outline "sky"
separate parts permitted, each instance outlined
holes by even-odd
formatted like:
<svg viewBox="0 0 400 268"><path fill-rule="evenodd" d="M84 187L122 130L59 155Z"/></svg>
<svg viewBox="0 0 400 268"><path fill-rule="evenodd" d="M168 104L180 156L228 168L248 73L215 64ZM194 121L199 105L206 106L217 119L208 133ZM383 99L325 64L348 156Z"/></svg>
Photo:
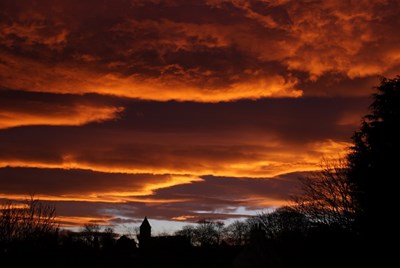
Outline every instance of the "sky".
<svg viewBox="0 0 400 268"><path fill-rule="evenodd" d="M86 223L95 223L123 230L139 224L146 215L158 231L170 231L202 219L229 220L239 219L287 204L298 188L297 179L319 169L322 160L344 156L351 144L351 136L368 110L370 95L382 76L392 78L400 73L400 2L395 0L248 0L164 0L0 0L0 202L21 201L32 195L44 201L50 201L56 206L59 223L64 227L79 227Z"/></svg>

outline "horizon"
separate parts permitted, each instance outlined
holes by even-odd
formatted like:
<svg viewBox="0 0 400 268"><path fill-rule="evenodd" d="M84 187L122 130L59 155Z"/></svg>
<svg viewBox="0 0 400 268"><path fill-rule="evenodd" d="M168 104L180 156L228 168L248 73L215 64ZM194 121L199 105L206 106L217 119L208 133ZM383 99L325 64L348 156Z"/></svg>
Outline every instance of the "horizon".
<svg viewBox="0 0 400 268"><path fill-rule="evenodd" d="M35 2L4 0L0 5L0 203L11 201L20 202L32 195L41 200L54 202L62 228L77 230L89 222L112 227L120 234L136 226L147 216L155 234L165 232L172 233L187 224L193 224L202 219L220 220L228 223L284 206L297 190L298 178L319 170L323 159L336 159L347 154L353 133L358 129L371 101L371 94L382 76L392 78L400 73L400 37L393 35L399 27L400 4L395 1L369 1L350 3L343 1L223 1L166 1L118 0L99 3L95 0L79 1L47 0Z"/></svg>

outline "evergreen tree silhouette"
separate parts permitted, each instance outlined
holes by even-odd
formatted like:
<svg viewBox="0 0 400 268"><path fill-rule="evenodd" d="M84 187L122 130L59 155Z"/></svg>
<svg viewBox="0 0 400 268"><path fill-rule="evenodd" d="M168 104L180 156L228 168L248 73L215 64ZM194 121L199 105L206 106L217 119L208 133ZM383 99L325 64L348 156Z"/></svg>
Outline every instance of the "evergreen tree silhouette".
<svg viewBox="0 0 400 268"><path fill-rule="evenodd" d="M374 236L377 237L382 237L385 232L389 232L394 230L389 225L395 222L390 219L391 213L383 213L386 211L393 213L389 208L395 204L394 199L396 195L396 187L393 187L400 178L399 174L400 132L400 75L393 79L382 78L380 86L376 87L377 92L372 95L373 101L369 108L371 112L364 117L360 128L352 137L354 144L351 152L348 156L349 168L349 180L355 185L353 193L358 205L358 210L356 224L360 233L366 237Z"/></svg>

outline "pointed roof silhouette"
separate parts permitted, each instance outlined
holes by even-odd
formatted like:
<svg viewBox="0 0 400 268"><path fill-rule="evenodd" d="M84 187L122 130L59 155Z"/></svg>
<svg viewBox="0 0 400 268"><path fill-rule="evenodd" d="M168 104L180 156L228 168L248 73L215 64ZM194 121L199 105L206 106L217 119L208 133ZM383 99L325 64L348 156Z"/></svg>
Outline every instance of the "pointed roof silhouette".
<svg viewBox="0 0 400 268"><path fill-rule="evenodd" d="M140 228L144 227L149 228L147 227L151 228L151 225L150 225L148 220L147 217L145 217L140 227Z"/></svg>

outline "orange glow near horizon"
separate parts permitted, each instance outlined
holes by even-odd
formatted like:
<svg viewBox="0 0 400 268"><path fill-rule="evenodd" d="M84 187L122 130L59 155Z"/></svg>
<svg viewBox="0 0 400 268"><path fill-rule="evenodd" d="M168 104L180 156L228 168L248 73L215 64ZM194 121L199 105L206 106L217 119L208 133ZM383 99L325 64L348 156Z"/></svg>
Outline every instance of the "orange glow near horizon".
<svg viewBox="0 0 400 268"><path fill-rule="evenodd" d="M188 215L187 215L181 215L183 216L173 217L172 220L183 221L187 221L188 219L192 219L196 217Z"/></svg>
<svg viewBox="0 0 400 268"><path fill-rule="evenodd" d="M134 202L152 205L192 202L190 198L184 197L163 199L152 197L156 190L196 182L203 181L199 176L206 174L214 174L215 176L234 177L243 177L262 178L271 177L273 178L266 180L278 180L273 177L288 173L300 171L316 171L320 169L320 154L315 156L307 155L300 158L306 159L306 163L299 162L290 164L277 161L269 161L228 164L225 169L215 170L205 170L201 171L185 170L180 173L176 170L152 170L128 168L120 169L119 168L97 167L76 164L70 165L66 163L61 165L55 164L27 163L22 162L10 163L2 163L1 166L32 167L45 169L50 168L59 168L67 170L73 168L77 168L99 172L111 173L136 174L140 173L159 174L176 174L174 175L169 175L163 180L156 182L149 183L143 182L140 187L133 191L126 191L116 190L112 188L103 190L96 192L90 192L79 194L48 195L36 194L35 197L43 200L56 202L61 201L87 202L94 203L98 202L109 203L121 203ZM345 150L349 144L345 143L339 143L330 140L313 144L310 148L321 153L327 158L335 158ZM271 198L260 196L250 196L245 199L240 201L259 207L277 207L286 205L288 201L284 199ZM78 226L83 223L87 223L89 219L77 217L75 218L67 218L60 222L68 222L67 226ZM27 195L22 195L0 194L0 198L15 200L25 200ZM190 215L172 217L171 220L184 221L196 218ZM284 160L288 155L281 154ZM90 220L103 220L103 218L93 219ZM128 184L124 187L129 188Z"/></svg>
<svg viewBox="0 0 400 268"><path fill-rule="evenodd" d="M33 198L43 201L48 201L52 202L61 201L87 202L95 203L97 202L110 203L124 203L128 202L149 203L159 204L167 202L174 203L190 201L191 200L187 198L175 199L158 199L146 197L140 197L140 195L133 195L136 197L132 197L129 193L122 194L121 192L116 193L108 192L104 192L102 193L78 195L58 195L56 196L39 194L35 194ZM15 194L0 194L0 198L11 200L21 201L25 201L29 198L26 194L21 195Z"/></svg>
<svg viewBox="0 0 400 268"><path fill-rule="evenodd" d="M82 227L86 224L91 224L96 223L103 226L105 225L107 226L106 222L112 218L113 217L83 217L63 216L57 216L56 219L56 223L65 228L78 227Z"/></svg>

